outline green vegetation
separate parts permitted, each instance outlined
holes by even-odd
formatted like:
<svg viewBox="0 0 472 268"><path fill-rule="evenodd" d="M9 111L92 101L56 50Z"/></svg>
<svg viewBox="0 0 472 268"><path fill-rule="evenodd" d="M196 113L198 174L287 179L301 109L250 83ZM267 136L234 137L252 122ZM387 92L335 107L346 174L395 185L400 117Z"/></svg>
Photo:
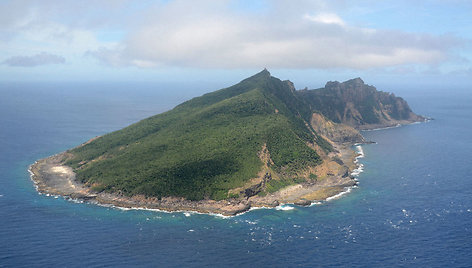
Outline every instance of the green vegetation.
<svg viewBox="0 0 472 268"><path fill-rule="evenodd" d="M271 180L271 181L267 183L266 190L267 193L273 193L287 186L299 183L305 182L306 180L300 178L296 178L290 179L282 178L284 179L276 180Z"/></svg>
<svg viewBox="0 0 472 268"><path fill-rule="evenodd" d="M327 153L334 150L331 144L317 134L309 123L315 110L332 121L356 126L407 118L414 115L404 100L387 93L379 92L373 87L364 84L361 79L354 79L343 83L329 82L323 89L296 91L290 81L282 81L272 76L265 70L231 87L212 92L185 102L169 111L143 120L118 131L110 133L69 151L71 156L65 164L73 167L79 180L90 186L92 190L119 193L130 196L139 194L159 198L170 196L183 197L191 200L240 198L241 194L229 190L245 186L250 179L255 178L266 163L273 178L265 184L265 189L258 195L266 195L289 185L318 178L314 173L305 178L299 178L302 171L320 164L322 160L313 148L318 147ZM263 162L259 157L262 148L267 148L268 155ZM342 164L342 159L334 158L337 163Z"/></svg>
<svg viewBox="0 0 472 268"><path fill-rule="evenodd" d="M243 186L249 180L256 177L263 165L258 155L265 143L274 164L269 167L280 175L281 180L271 180L267 186L267 191L271 192L297 182L297 171L321 163L320 156L307 144L316 143L327 152L332 150L331 145L316 134L312 128L307 125L311 112L306 104L297 97L289 83L270 76L266 69L260 73L241 82L237 85L210 93L183 103L172 110L143 120L123 129L103 136L69 151L73 156L65 163L74 168L77 178L97 191L118 192L127 195L141 194L159 198L169 196L183 197L191 200L236 198L238 194L228 195L228 190Z"/></svg>

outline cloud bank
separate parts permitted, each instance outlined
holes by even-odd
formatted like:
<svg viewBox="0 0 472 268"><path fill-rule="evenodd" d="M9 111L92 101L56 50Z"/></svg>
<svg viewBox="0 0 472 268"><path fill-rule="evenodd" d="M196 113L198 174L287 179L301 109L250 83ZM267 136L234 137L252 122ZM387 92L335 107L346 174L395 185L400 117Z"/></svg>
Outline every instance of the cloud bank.
<svg viewBox="0 0 472 268"><path fill-rule="evenodd" d="M172 66L204 68L252 68L256 67L281 68L344 68L361 69L393 66L405 64L436 64L449 59L449 50L461 42L451 36L433 36L425 34L415 34L389 30L381 30L352 26L335 13L311 12L308 7L303 13L298 9L288 12L284 5L273 4L268 12L253 14L242 14L230 9L228 4L216 4L212 1L203 1L198 4L187 1L173 1L167 4L157 6L145 13L143 22L131 32L118 48L94 50L89 53L106 63L114 65L132 65L140 67Z"/></svg>
<svg viewBox="0 0 472 268"><path fill-rule="evenodd" d="M134 66L144 68L216 68L220 69L247 68L325 69L338 68L357 70L415 65L434 66L458 60L457 48L468 42L451 35L437 35L375 28L359 24L344 16L348 4L343 1L308 0L290 1L209 0L133 1L126 0L114 1L71 1L43 0L40 5L35 1L18 0L0 3L0 42L0 48L4 53L4 64L11 66L36 66L44 64L58 64L66 62L63 57L51 54L43 53L32 56L15 56L18 51L47 51L53 49L57 54L66 55L70 62L88 61L92 57L109 66Z"/></svg>
<svg viewBox="0 0 472 268"><path fill-rule="evenodd" d="M33 67L42 65L55 64L64 64L65 62L65 58L61 56L56 55L43 52L32 56L14 56L9 58L4 61L3 60L3 64L16 67Z"/></svg>

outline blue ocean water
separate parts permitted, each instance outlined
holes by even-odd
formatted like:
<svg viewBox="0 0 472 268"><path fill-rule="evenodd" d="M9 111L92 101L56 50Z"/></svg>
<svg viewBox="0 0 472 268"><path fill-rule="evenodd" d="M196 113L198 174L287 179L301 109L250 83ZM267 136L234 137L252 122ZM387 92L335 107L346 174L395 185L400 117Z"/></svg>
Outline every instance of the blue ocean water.
<svg viewBox="0 0 472 268"><path fill-rule="evenodd" d="M378 143L362 146L366 156L361 159L365 171L359 176L360 186L341 198L306 208L296 207L291 210L256 209L240 216L227 218L196 214L123 210L70 202L62 199L37 194L27 171L28 166L36 160L77 145L95 136L118 129L147 116L167 110L186 99L204 92L204 86L196 87L189 92L172 85L135 84L121 85L91 83L34 84L0 84L0 267L28 267L61 266L76 267L131 266L155 267L212 266L336 267L340 266L357 267L401 266L414 267L472 267L472 178L471 174L472 128L472 94L466 89L404 89L396 94L404 97L416 112L436 118L431 122L384 130L365 132L365 137Z"/></svg>

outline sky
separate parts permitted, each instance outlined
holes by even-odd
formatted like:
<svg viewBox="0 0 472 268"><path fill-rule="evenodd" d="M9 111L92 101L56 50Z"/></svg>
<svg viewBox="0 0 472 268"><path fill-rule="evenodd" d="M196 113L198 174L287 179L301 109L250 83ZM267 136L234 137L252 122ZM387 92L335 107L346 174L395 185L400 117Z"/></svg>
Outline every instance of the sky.
<svg viewBox="0 0 472 268"><path fill-rule="evenodd" d="M190 83L210 81L225 83L229 81L236 82L265 68L277 77L294 81L297 88L322 86L328 79L341 81L360 76L368 83L422 84L447 86L453 84L466 86L472 83L472 1L466 0L383 1L301 0L155 0L129 1L125 0L79 1L55 0L30 1L18 0L0 0L0 82L17 81L102 81L131 82L136 81L159 82L186 81Z"/></svg>

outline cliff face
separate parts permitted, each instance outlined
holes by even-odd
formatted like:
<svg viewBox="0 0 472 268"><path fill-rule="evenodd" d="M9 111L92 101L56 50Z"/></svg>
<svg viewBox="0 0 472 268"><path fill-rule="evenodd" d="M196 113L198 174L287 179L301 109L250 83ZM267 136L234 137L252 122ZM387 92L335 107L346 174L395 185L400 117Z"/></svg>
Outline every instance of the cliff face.
<svg viewBox="0 0 472 268"><path fill-rule="evenodd" d="M406 101L399 97L387 92L377 91L375 87L365 84L362 79L356 78L342 83L338 82L328 82L323 88L312 90L303 90L298 92L299 96L309 104L312 110L320 113L329 119L336 123L342 123L358 129L365 129L391 126L424 120L424 118L413 113Z"/></svg>
<svg viewBox="0 0 472 268"><path fill-rule="evenodd" d="M361 143L365 142L363 136L354 128L344 124L335 123L322 115L318 113L313 113L311 118L310 123L316 132L324 138L332 142L337 143L346 144L344 143L352 144L357 143Z"/></svg>

